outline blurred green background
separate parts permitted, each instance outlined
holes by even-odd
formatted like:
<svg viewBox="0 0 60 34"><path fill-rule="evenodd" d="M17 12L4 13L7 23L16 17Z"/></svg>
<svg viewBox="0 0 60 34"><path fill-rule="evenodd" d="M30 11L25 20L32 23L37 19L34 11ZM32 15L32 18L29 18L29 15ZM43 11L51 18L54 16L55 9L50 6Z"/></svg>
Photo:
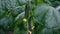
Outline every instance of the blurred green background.
<svg viewBox="0 0 60 34"><path fill-rule="evenodd" d="M30 34L28 32L28 30L31 30L31 34L60 34L60 13L59 9L60 11L59 5L60 7L60 0L0 0L0 34L28 34L26 33Z"/></svg>

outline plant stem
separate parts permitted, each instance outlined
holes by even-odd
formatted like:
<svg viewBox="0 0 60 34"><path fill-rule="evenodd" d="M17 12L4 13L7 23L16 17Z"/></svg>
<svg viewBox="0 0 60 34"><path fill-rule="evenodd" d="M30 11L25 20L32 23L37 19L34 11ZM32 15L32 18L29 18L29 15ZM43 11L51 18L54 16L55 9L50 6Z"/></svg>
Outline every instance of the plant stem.
<svg viewBox="0 0 60 34"><path fill-rule="evenodd" d="M27 22L27 32L28 30L27 34L31 34L31 20L30 9L30 2L28 0L25 7L25 17L28 21Z"/></svg>

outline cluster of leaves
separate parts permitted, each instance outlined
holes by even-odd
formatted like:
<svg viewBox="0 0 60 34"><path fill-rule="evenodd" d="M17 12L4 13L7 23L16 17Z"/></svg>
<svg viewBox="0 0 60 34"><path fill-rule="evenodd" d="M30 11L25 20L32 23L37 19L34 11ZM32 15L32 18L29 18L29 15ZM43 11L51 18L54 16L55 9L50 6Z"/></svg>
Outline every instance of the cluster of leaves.
<svg viewBox="0 0 60 34"><path fill-rule="evenodd" d="M32 26L35 26L34 29L32 30L32 34L60 34L60 14L59 11L57 11L54 7L56 7L56 5L54 3L56 2L57 3L57 1L60 2L59 0L55 0L55 1L54 0L31 0L31 2L29 3L30 4L30 11L31 11L31 14L33 19L32 19L32 23L31 24ZM13 34L27 34L27 23L22 20L25 19L25 6L28 0L0 0L0 34L8 34L9 32L13 32ZM53 3L52 5L51 3ZM51 6L54 6L54 7ZM46 2L48 2L46 3ZM59 3L58 4L59 5ZM50 3L49 3L50 2ZM47 3L48 3L48 4ZM54 4L54 5L53 5Z"/></svg>

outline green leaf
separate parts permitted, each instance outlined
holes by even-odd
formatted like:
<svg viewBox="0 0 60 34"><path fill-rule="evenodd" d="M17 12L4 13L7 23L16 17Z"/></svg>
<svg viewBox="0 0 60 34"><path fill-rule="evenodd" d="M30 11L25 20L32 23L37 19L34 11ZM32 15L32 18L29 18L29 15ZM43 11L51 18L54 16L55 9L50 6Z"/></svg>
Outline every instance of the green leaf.
<svg viewBox="0 0 60 34"><path fill-rule="evenodd" d="M19 14L15 19L15 21L18 21L23 19L24 17L25 12L23 12Z"/></svg>
<svg viewBox="0 0 60 34"><path fill-rule="evenodd" d="M59 26L60 26L59 23L60 25L60 21L58 20L60 20L60 16L59 11L58 11L54 8L45 4L42 4L36 8L35 11L35 19L40 23L45 24L46 27L51 28L60 28Z"/></svg>
<svg viewBox="0 0 60 34"><path fill-rule="evenodd" d="M59 30L58 29L54 29L44 28L41 32L41 34L59 34Z"/></svg>
<svg viewBox="0 0 60 34"><path fill-rule="evenodd" d="M34 15L36 16L34 16L37 22L41 23L45 23L44 20L45 20L45 16L48 11L48 6L45 4L41 4L40 6L39 4L35 10L35 11Z"/></svg>
<svg viewBox="0 0 60 34"><path fill-rule="evenodd" d="M4 17L0 19L0 25L1 29L4 29L6 31L12 28L13 28L13 19L8 17Z"/></svg>
<svg viewBox="0 0 60 34"><path fill-rule="evenodd" d="M15 17L22 12L24 12L24 7L20 6L18 6L12 9L12 15Z"/></svg>
<svg viewBox="0 0 60 34"><path fill-rule="evenodd" d="M46 22L48 25L48 27L60 28L59 25L60 27L59 23L60 25L60 20L59 22L60 18L60 14L59 11L58 11L52 7L51 8L50 6L49 11L46 16Z"/></svg>
<svg viewBox="0 0 60 34"><path fill-rule="evenodd" d="M20 5L26 4L27 0L16 0L18 1Z"/></svg>

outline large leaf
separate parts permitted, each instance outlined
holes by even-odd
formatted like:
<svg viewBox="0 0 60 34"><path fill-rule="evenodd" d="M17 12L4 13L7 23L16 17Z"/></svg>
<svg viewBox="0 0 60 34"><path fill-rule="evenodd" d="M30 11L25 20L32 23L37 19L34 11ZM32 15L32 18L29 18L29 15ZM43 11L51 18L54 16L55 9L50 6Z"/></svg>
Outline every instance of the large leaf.
<svg viewBox="0 0 60 34"><path fill-rule="evenodd" d="M13 19L8 17L4 17L0 19L0 28L6 30L8 30L14 27L12 26L13 24Z"/></svg>
<svg viewBox="0 0 60 34"><path fill-rule="evenodd" d="M56 10L56 9L45 4L42 4L38 6L35 10L35 15L34 13L36 21L41 22L39 23L45 24L46 27L53 28L60 28L59 25L60 27L60 23L59 19L60 21L60 16L59 11Z"/></svg>
<svg viewBox="0 0 60 34"><path fill-rule="evenodd" d="M60 28L60 20L59 22L60 18L60 14L59 11L58 11L52 7L51 8L50 6L49 11L46 16L46 23L48 23L48 27L50 26L51 27L55 27L53 28L57 27L55 28ZM48 22L48 21L49 21L50 22Z"/></svg>
<svg viewBox="0 0 60 34"><path fill-rule="evenodd" d="M40 6L39 4L35 10L35 14L34 12L35 17L34 15L36 21L40 23L45 23L44 19L45 21L45 16L48 11L48 6L45 4L41 4Z"/></svg>

